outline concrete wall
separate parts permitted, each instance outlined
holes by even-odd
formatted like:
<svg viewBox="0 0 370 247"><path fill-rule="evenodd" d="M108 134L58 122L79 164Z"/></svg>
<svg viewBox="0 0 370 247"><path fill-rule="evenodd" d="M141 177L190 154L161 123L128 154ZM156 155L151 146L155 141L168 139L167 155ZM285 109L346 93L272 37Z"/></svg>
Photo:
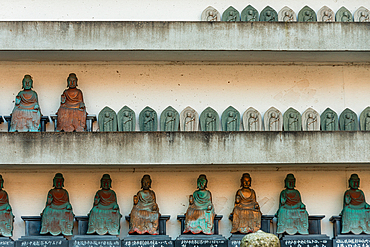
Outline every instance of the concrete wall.
<svg viewBox="0 0 370 247"><path fill-rule="evenodd" d="M194 0L184 1L158 0L145 0L137 1L133 0L121 1L116 0L98 1L67 0L62 2L51 2L47 0L41 0L33 1L21 0L15 5L9 0L5 0L0 2L0 19L7 20L162 20L171 21L175 20L194 21L200 20L201 13L206 7L210 5L218 9L221 13L231 5L241 12L249 3L260 12L265 7L269 5L277 11L286 5L293 9L297 14L305 5L309 4L316 12L325 5L332 9L335 13L342 6L347 7L352 13L359 7L363 5L368 8L370 8L368 1L356 0L328 0L324 1L316 0L309 1L299 0L287 0L281 1L275 0L265 1L252 0L247 2L240 0L229 1L225 0L219 1L198 1Z"/></svg>
<svg viewBox="0 0 370 247"><path fill-rule="evenodd" d="M177 214L184 214L188 206L188 197L196 188L196 180L200 173L205 173L209 181L208 188L212 193L216 213L224 216L220 224L221 235L230 236L231 224L227 217L233 210L235 193L239 189L242 172L250 172L252 179L252 188L257 192L257 198L263 214L274 215L277 210L280 191L284 189L284 179L287 173L294 173L297 180L296 187L301 193L303 202L307 207L307 211L312 215L326 215L322 224L322 232L332 237L332 225L328 219L333 215L337 215L341 212L344 193L348 186L348 179L353 172L359 173L361 181L360 187L364 192L366 197L370 194L370 172L368 168L358 168L354 169L342 168L324 169L308 167L298 169L293 167L276 169L275 167L266 168L256 167L222 168L204 167L198 166L190 172L188 168L172 168L164 167L160 168L112 169L76 169L50 168L46 170L38 170L30 168L26 170L2 170L2 175L5 180L4 189L8 192L15 219L14 239L24 235L24 223L19 216L34 215L39 215L45 206L47 193L52 187L52 180L56 172L62 172L65 178L65 187L69 193L74 214L78 216L87 215L92 206L95 193L100 188L100 178L105 173L110 173L113 181L112 188L116 191L120 208L122 215L129 215L133 204L132 197L140 188L140 179L145 174L150 174L153 181L152 188L156 194L160 212L165 215L171 215L171 219L167 224L168 234L175 239L180 233L180 224L176 219ZM121 223L121 237L126 236L128 231L128 223L122 218Z"/></svg>

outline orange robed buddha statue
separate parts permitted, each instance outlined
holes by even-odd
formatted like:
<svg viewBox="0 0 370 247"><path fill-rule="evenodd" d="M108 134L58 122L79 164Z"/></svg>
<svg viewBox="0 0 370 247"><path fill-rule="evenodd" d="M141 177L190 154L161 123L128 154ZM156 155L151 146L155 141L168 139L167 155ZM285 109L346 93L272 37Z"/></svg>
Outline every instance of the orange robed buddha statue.
<svg viewBox="0 0 370 247"><path fill-rule="evenodd" d="M0 236L7 237L11 237L12 235L13 228L14 216L12 212L12 209L9 203L9 200L7 192L3 190L3 185L4 181L1 175L0 176Z"/></svg>
<svg viewBox="0 0 370 247"><path fill-rule="evenodd" d="M116 193L110 189L112 181L109 174L104 174L101 180L101 187L102 189L97 192L94 199L94 205L89 214L89 218L87 234L91 234L96 233L100 235L108 234L113 235L120 235L120 220L122 216L118 207Z"/></svg>
<svg viewBox="0 0 370 247"><path fill-rule="evenodd" d="M62 173L57 173L53 179L53 183L54 189L51 189L48 193L47 199L46 206L42 213L41 228L40 234L48 234L57 235L62 234L66 236L72 235L72 232L74 216L72 211L72 207L69 201L69 196L67 190L63 189L64 183L64 179Z"/></svg>
<svg viewBox="0 0 370 247"><path fill-rule="evenodd" d="M134 205L132 210L130 214L129 234L135 234L133 233L142 234L147 233L153 235L159 235L159 219L160 215L158 206L156 202L156 197L154 191L150 190L152 181L149 175L144 175L141 181L142 189L134 197Z"/></svg>
<svg viewBox="0 0 370 247"><path fill-rule="evenodd" d="M61 105L57 113L57 126L56 131L60 131L71 132L75 131L80 132L85 131L86 127L86 117L87 115L85 105L83 100L83 96L82 91L76 88L78 80L75 73L70 73L67 81L68 85L68 89L65 90L61 96Z"/></svg>
<svg viewBox="0 0 370 247"><path fill-rule="evenodd" d="M341 233L348 233L359 234L363 233L370 234L370 204L366 203L365 196L362 190L359 189L360 180L357 174L352 174L349 180L349 185L350 189L347 190L344 195L343 209L341 213L342 217L342 229Z"/></svg>
<svg viewBox="0 0 370 247"><path fill-rule="evenodd" d="M207 179L205 175L201 174L197 180L197 189L189 198L189 206L187 211L185 215L185 229L183 233L187 233L190 232L194 234L202 233L210 235L214 233L214 218L215 216L214 207L212 203L212 196L210 191L206 190L207 186Z"/></svg>
<svg viewBox="0 0 370 247"><path fill-rule="evenodd" d="M236 194L235 201L235 205L233 211L233 217L232 228L231 233L241 233L245 234L254 232L258 231L261 227L261 214L259 206L256 200L256 194L254 190L250 189L251 183L251 178L249 173L244 173L241 179L241 185L242 189L239 189Z"/></svg>
<svg viewBox="0 0 370 247"><path fill-rule="evenodd" d="M33 85L33 81L30 75L25 75L22 81L22 87L24 90L19 92L15 99L15 106L11 115L11 123L10 132L16 132L14 131L24 132L28 131L32 132L36 132L40 131L41 126L40 122L41 118L41 114L39 105L38 101L38 97L36 92L32 90Z"/></svg>

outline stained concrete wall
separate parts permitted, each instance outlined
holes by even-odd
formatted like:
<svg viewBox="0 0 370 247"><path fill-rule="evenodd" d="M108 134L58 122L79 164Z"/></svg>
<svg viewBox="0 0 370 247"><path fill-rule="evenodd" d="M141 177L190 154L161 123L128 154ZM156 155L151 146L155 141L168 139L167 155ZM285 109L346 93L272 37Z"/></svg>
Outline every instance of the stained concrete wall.
<svg viewBox="0 0 370 247"><path fill-rule="evenodd" d="M309 4L316 12L325 5L332 9L335 13L340 7L345 6L353 13L359 7L363 5L368 8L370 8L368 1L354 0L327 0L323 1L317 0L308 1L300 0L287 0L281 1L275 0L265 1L252 0L247 3L241 0L235 0L231 2L226 0L200 2L195 0L181 1L157 0L147 0L137 1L133 0L121 1L114 0L98 1L67 0L62 2L51 2L47 0L39 0L35 1L19 0L15 6L10 0L6 0L0 2L0 18L6 20L144 20L148 21L153 20L159 21L163 20L170 21L176 20L193 21L200 20L201 13L209 4L222 13L231 5L235 7L240 13L248 4L252 5L260 12L268 5L275 9L277 12L286 5L293 9L297 14L305 5Z"/></svg>

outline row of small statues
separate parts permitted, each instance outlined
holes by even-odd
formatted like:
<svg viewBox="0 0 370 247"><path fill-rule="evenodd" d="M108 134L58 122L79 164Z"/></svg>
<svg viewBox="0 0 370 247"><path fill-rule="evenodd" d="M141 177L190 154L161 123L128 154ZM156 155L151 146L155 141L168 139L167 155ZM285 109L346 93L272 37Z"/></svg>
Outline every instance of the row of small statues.
<svg viewBox="0 0 370 247"><path fill-rule="evenodd" d="M40 234L65 235L72 235L73 221L74 217L68 193L64 188L64 179L62 173L57 173L53 180L53 188L48 192L46 206L42 213L41 228ZM111 188L112 181L109 174L104 174L101 180L101 190L97 191L94 200L93 207L88 215L89 217L87 234L112 235L119 235L121 214L117 202L117 196ZM279 208L276 214L277 218L277 234L308 234L308 214L305 206L302 202L300 193L295 188L296 179L293 174L288 174L285 179L285 189L280 193ZM159 234L159 209L154 191L150 189L152 181L149 175L144 175L141 181L141 190L133 197L134 205L130 213L129 234L148 234L155 235ZM202 234L214 234L214 222L215 212L211 193L207 188L208 179L202 173L197 180L197 190L189 198L189 206L185 215L185 228L183 233ZM241 180L241 188L236 192L234 208L232 214L232 228L231 233L240 233L245 234L258 231L261 227L261 213L259 205L256 199L256 192L250 188L252 179L248 173L243 173ZM357 174L352 174L349 180L349 189L345 192L344 197L342 214L342 233L350 233L359 234L363 233L370 234L370 205L366 203L363 191L358 188L360 180ZM13 223L13 216L7 193L3 189L4 180L0 174L0 236L12 237Z"/></svg>
<svg viewBox="0 0 370 247"><path fill-rule="evenodd" d="M202 21L215 21L238 22L238 21L247 22L261 21L266 22L307 22L354 22L370 22L370 11L366 8L361 6L352 14L346 7L341 7L336 13L327 6L322 7L318 12L317 15L313 9L308 6L303 7L299 12L297 17L294 11L290 8L286 6L281 9L278 14L272 7L268 6L263 9L260 14L253 6L249 5L244 8L240 14L238 10L231 6L224 11L221 18L220 13L212 6L207 7L202 13L201 18Z"/></svg>
<svg viewBox="0 0 370 247"><path fill-rule="evenodd" d="M262 131L263 129L267 131L290 131L316 131L320 130L327 131L343 130L354 131L359 130L370 131L370 107L367 107L360 115L360 122L355 112L347 108L339 115L339 122L337 113L328 107L321 115L312 108L308 108L302 115L294 108L290 108L283 114L273 106L265 112L263 121L260 113L251 106L243 113L243 127L245 131ZM86 120L87 114L81 89L77 89L77 76L72 72L67 79L67 88L61 96L61 104L57 114L56 131L77 132L86 130ZM160 120L160 131L196 131L200 128L203 131L219 131L220 119L218 113L210 107L206 108L199 117L197 112L190 107L187 107L179 114L173 107L169 106L161 113ZM10 132L18 131L21 132L25 131L36 132L41 130L41 111L39 106L37 93L32 90L33 81L30 75L25 75L22 84L23 90L18 93L15 100L15 106L11 115ZM135 131L136 123L136 119L135 112L125 105L118 113L106 106L98 115L99 131ZM222 113L221 120L221 129L224 131L239 131L241 119L240 114L234 107L230 106ZM139 118L139 126L141 131L158 131L158 119L156 111L149 107L145 107L140 113Z"/></svg>

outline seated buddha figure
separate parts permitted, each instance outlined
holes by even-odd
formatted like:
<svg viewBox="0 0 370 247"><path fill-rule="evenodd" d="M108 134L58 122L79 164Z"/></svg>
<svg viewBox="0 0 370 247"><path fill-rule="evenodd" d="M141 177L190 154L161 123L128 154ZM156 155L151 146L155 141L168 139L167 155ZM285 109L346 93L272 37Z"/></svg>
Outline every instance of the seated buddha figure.
<svg viewBox="0 0 370 247"><path fill-rule="evenodd" d="M364 194L362 190L358 189L359 187L360 180L357 174L352 174L349 180L349 185L350 189L345 192L344 197L343 209L341 213L342 217L342 233L348 233L359 234L363 233L370 234L370 205L366 203Z"/></svg>
<svg viewBox="0 0 370 247"><path fill-rule="evenodd" d="M51 189L48 193L47 200L45 208L41 214L42 218L41 223L41 229L40 234L47 234L58 235L62 234L63 235L68 236L72 235L72 232L74 216L72 211L72 207L69 201L69 196L67 190L63 189L64 183L64 179L62 173L57 173L53 179L53 183L54 189Z"/></svg>
<svg viewBox="0 0 370 247"><path fill-rule="evenodd" d="M156 202L156 197L154 191L150 190L152 181L149 175L144 175L141 181L141 190L133 197L134 205L130 214L129 230L129 234L143 234L147 233L151 235L159 235L159 219L160 215L158 206Z"/></svg>
<svg viewBox="0 0 370 247"><path fill-rule="evenodd" d="M207 186L207 179L205 175L201 174L197 180L197 189L189 198L189 206L185 215L185 228L183 233L191 233L195 234L202 233L210 235L214 233L214 218L215 216L214 207L212 203L212 196L210 191L206 190Z"/></svg>
<svg viewBox="0 0 370 247"><path fill-rule="evenodd" d="M10 237L12 236L14 217L12 211L12 209L9 203L9 200L7 192L3 190L3 185L4 181L1 175L0 176L0 236L6 237Z"/></svg>
<svg viewBox="0 0 370 247"><path fill-rule="evenodd" d="M285 190L281 191L279 202L279 208L277 212L277 233L280 234L286 233L290 235L297 234L308 234L308 214L306 210L306 206L302 203L300 194L298 190L294 189L296 180L293 174L287 174L285 181Z"/></svg>
<svg viewBox="0 0 370 247"><path fill-rule="evenodd" d="M259 205L256 200L256 195L254 190L250 189L251 183L251 178L249 173L244 173L241 179L241 186L242 188L237 191L235 199L235 205L233 211L233 217L232 228L231 233L241 233L245 234L254 232L258 231L261 227L261 214L260 210Z"/></svg>
<svg viewBox="0 0 370 247"><path fill-rule="evenodd" d="M76 88L78 80L75 73L71 73L67 79L68 89L65 90L61 96L61 104L59 109L57 113L57 124L56 131L60 131L71 132L75 131L80 132L84 131L86 128L86 117L87 115L82 92L81 90Z"/></svg>
<svg viewBox="0 0 370 247"><path fill-rule="evenodd" d="M96 233L100 235L108 234L113 235L120 235L120 220L122 216L118 207L116 193L110 189L112 181L109 174L104 174L101 180L101 190L97 191L94 200L94 204L89 214L89 218L87 234L91 234Z"/></svg>
<svg viewBox="0 0 370 247"><path fill-rule="evenodd" d="M15 99L15 106L11 115L11 125L9 132L16 132L14 131L25 132L29 131L32 132L36 132L40 131L41 126L40 122L41 118L41 114L39 105L38 101L38 97L36 92L32 90L33 85L33 81L30 75L25 75L22 81L22 85L23 91L19 92Z"/></svg>

